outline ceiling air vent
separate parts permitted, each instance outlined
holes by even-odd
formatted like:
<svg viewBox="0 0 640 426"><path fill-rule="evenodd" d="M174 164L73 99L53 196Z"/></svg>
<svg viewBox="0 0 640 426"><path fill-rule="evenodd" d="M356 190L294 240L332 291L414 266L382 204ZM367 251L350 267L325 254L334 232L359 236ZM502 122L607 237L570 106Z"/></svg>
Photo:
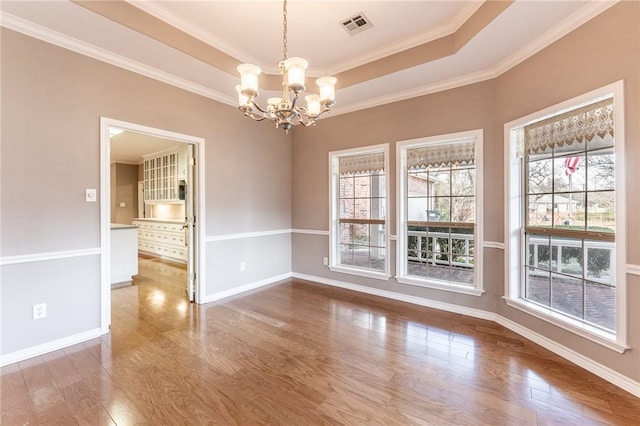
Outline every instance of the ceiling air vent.
<svg viewBox="0 0 640 426"><path fill-rule="evenodd" d="M370 20L361 12L351 17L346 19L341 22L341 26L352 36L373 27L373 25Z"/></svg>

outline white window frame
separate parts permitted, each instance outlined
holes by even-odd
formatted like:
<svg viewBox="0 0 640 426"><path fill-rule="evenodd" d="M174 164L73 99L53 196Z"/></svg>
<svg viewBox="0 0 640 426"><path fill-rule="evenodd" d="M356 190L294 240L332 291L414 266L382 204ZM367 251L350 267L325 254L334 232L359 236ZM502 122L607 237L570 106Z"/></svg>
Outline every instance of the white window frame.
<svg viewBox="0 0 640 426"><path fill-rule="evenodd" d="M329 235L329 268L332 272L336 272L360 276L382 280L387 280L390 278L389 217L389 143L329 152L329 197L330 214ZM385 232L384 236L385 246L385 259L384 263L385 267L384 271L380 271L364 268L352 267L338 263L340 257L339 254L340 247L339 206L338 198L339 194L339 157L373 153L384 152L384 166L385 174L384 185L385 195L384 199L385 217Z"/></svg>
<svg viewBox="0 0 640 426"><path fill-rule="evenodd" d="M505 300L508 305L617 352L622 353L629 348L627 341L627 291L626 268L626 189L624 103L624 85L622 80L600 88L507 123L504 126L505 156ZM579 320L571 318L555 311L530 302L521 297L524 269L524 238L523 209L524 205L522 161L517 157L517 131L529 123L561 113L613 94L614 112L614 134L616 210L615 235L616 301L616 333L608 332Z"/></svg>
<svg viewBox="0 0 640 426"><path fill-rule="evenodd" d="M484 294L483 285L483 196L483 129L477 129L469 131L435 136L402 141L398 141L396 145L397 181L397 210L398 214L397 227L397 255L396 264L397 274L395 278L399 283L424 287L477 296ZM476 180L475 207L476 211L474 237L475 252L474 257L474 285L470 286L451 282L408 276L407 260L408 252L408 240L407 235L408 223L407 179L406 149L432 144L442 144L466 138L475 138L475 165Z"/></svg>

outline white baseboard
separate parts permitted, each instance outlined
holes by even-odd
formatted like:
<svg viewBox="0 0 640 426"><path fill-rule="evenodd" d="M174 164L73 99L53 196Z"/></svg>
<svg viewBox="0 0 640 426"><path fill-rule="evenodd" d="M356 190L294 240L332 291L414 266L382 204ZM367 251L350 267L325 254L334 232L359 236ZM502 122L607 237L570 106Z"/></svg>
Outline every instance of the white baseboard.
<svg viewBox="0 0 640 426"><path fill-rule="evenodd" d="M294 272L291 277L318 283L342 288L427 307L493 321L560 356L628 392L640 398L640 382L631 379L581 354L502 316L492 312L450 304L384 290L377 289L326 278Z"/></svg>
<svg viewBox="0 0 640 426"><path fill-rule="evenodd" d="M0 356L0 367L25 360L31 358L83 342L101 336L101 328L96 328L84 332L31 347Z"/></svg>
<svg viewBox="0 0 640 426"><path fill-rule="evenodd" d="M373 288L321 277L293 272L292 277L355 291L387 298L450 312L487 320L494 320L494 314L481 310L432 300L390 291Z"/></svg>
<svg viewBox="0 0 640 426"><path fill-rule="evenodd" d="M637 382L607 367L592 360L577 352L526 328L519 324L513 321L496 314L495 317L495 322L537 344L581 367L611 383L640 398L640 382Z"/></svg>
<svg viewBox="0 0 640 426"><path fill-rule="evenodd" d="M291 278L291 273L287 273L275 276L269 278L244 285L239 287L216 293L209 295L204 296L201 303L208 303L218 301L222 299L240 294L249 291L280 281L286 279Z"/></svg>

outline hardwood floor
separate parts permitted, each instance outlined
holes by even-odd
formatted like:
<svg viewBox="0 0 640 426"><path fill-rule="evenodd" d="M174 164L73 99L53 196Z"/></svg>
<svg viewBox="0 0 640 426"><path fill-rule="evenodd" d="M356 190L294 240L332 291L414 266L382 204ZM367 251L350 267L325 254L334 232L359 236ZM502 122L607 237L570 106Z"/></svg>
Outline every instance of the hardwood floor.
<svg viewBox="0 0 640 426"><path fill-rule="evenodd" d="M549 425L640 424L640 400L494 323L297 280L287 281L217 303L197 306L186 302L184 286L185 270L177 265L144 258L133 286L113 290L112 332L101 338L1 368L1 424L122 425L253 424L278 425L400 425Z"/></svg>

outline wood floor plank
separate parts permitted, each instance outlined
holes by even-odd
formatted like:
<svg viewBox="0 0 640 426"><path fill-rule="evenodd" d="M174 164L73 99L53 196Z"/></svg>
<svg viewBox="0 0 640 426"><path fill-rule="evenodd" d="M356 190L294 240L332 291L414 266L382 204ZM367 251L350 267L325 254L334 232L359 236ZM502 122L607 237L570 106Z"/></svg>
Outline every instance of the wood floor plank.
<svg viewBox="0 0 640 426"><path fill-rule="evenodd" d="M0 369L0 419L3 425L41 424L86 425L178 425L195 424L250 425L640 425L640 400L493 322L468 317L294 279L203 306L188 303L185 296L185 267L146 256L139 262L139 274L131 286L112 290L112 330L105 336Z"/></svg>

